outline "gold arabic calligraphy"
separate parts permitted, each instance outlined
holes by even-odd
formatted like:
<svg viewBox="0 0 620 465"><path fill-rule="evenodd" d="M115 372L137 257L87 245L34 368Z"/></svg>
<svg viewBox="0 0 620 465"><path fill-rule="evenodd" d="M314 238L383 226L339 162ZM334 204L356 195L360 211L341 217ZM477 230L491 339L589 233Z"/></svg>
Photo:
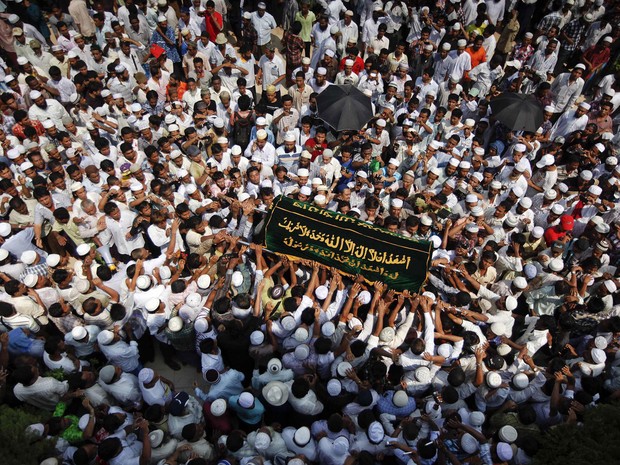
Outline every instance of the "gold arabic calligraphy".
<svg viewBox="0 0 620 465"><path fill-rule="evenodd" d="M286 217L277 225L296 237L286 237L282 242L287 246L303 252L310 252L330 260L336 261L362 271L377 273L391 279L397 279L399 275L398 271L388 270L382 265L389 266L399 265L408 269L411 264L411 256L378 251L372 248L357 244L353 240L347 239L339 235L321 232L310 228L305 225L290 220ZM319 243L319 245L314 245L309 242Z"/></svg>

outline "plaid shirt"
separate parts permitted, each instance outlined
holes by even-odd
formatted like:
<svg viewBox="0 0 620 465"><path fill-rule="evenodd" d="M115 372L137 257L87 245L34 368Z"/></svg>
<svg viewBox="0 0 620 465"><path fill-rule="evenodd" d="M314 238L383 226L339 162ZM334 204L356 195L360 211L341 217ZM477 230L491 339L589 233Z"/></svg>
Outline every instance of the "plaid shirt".
<svg viewBox="0 0 620 465"><path fill-rule="evenodd" d="M29 266L25 268L24 272L19 276L19 281L23 282L26 276L30 274L47 277L48 275L48 266L44 263L40 263L33 266Z"/></svg>
<svg viewBox="0 0 620 465"><path fill-rule="evenodd" d="M565 41L562 42L562 46L565 50L570 51L574 51L578 46L588 26L579 19L575 19L566 25L562 32L568 37L573 40L572 45Z"/></svg>
<svg viewBox="0 0 620 465"><path fill-rule="evenodd" d="M71 332L74 327L78 326L82 326L84 323L82 319L72 313L70 313L61 317L52 317L50 314L48 317L51 322L64 334Z"/></svg>
<svg viewBox="0 0 620 465"><path fill-rule="evenodd" d="M542 31L547 32L551 27L556 26L560 27L562 22L563 18L559 12L552 12L544 17L538 24L538 29Z"/></svg>
<svg viewBox="0 0 620 465"><path fill-rule="evenodd" d="M301 65L302 59L302 53L304 49L304 44L303 39L299 36L285 31L284 36L282 42L284 46L286 59L289 68L293 69ZM338 63L335 59L331 61Z"/></svg>
<svg viewBox="0 0 620 465"><path fill-rule="evenodd" d="M24 133L25 126L21 124L15 124L12 129L12 134L21 140L27 139ZM41 136L45 134L45 129L39 121L31 119L29 124L37 131L37 135Z"/></svg>
<svg viewBox="0 0 620 465"><path fill-rule="evenodd" d="M457 11L458 21L461 25L463 28L465 25L465 14L460 4L459 3Z"/></svg>
<svg viewBox="0 0 620 465"><path fill-rule="evenodd" d="M258 39L258 34L256 30L252 24L248 22L248 24L244 26L241 32L242 34L242 42L253 50L256 47Z"/></svg>
<svg viewBox="0 0 620 465"><path fill-rule="evenodd" d="M513 59L517 59L524 65L531 57L534 54L535 50L531 45L518 44L520 45L515 46L513 54Z"/></svg>

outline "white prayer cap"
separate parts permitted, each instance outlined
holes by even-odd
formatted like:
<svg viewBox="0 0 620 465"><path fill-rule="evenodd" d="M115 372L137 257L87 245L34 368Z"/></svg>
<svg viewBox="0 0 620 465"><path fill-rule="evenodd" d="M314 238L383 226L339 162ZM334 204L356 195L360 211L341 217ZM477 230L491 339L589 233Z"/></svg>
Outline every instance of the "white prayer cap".
<svg viewBox="0 0 620 465"><path fill-rule="evenodd" d="M512 425L506 425L499 429L498 436L502 442L511 443L516 440L518 436L518 432Z"/></svg>
<svg viewBox="0 0 620 465"><path fill-rule="evenodd" d="M592 194L592 195L599 196L602 194L602 188L597 185L593 185L588 188L588 192Z"/></svg>
<svg viewBox="0 0 620 465"><path fill-rule="evenodd" d="M227 403L225 399L220 398L215 400L214 400L210 407L210 411L213 416L218 417L222 416L226 411L227 407Z"/></svg>
<svg viewBox="0 0 620 465"><path fill-rule="evenodd" d="M522 390L526 388L529 384L529 380L528 376L524 373L520 372L520 373L515 374L512 379L512 383L515 389L520 390Z"/></svg>
<svg viewBox="0 0 620 465"><path fill-rule="evenodd" d="M340 381L340 380L333 378L328 381L327 386L327 390L329 395L333 397L338 396L342 391L342 385Z"/></svg>
<svg viewBox="0 0 620 465"><path fill-rule="evenodd" d="M551 209L551 212L557 215L561 215L565 210L563 206L559 204L554 204Z"/></svg>
<svg viewBox="0 0 620 465"><path fill-rule="evenodd" d="M591 348L590 354L592 359L595 364L600 364L605 363L606 359L606 353L602 350L597 348L593 348L592 350Z"/></svg>
<svg viewBox="0 0 620 465"><path fill-rule="evenodd" d="M257 346L263 343L265 338L265 336L263 332L259 330L254 330L250 335L250 341L253 346Z"/></svg>
<svg viewBox="0 0 620 465"><path fill-rule="evenodd" d="M487 384L489 388L494 389L495 389L499 388L502 383L502 379L500 374L494 371L491 371L486 373L485 379Z"/></svg>
<svg viewBox="0 0 620 465"><path fill-rule="evenodd" d="M307 344L301 344L300 345L296 347L294 351L294 355L296 359L302 361L307 359L310 353L310 350Z"/></svg>
<svg viewBox="0 0 620 465"><path fill-rule="evenodd" d="M23 252L20 257L21 262L27 265L30 265L34 263L38 255L35 251L31 250L30 250Z"/></svg>
<svg viewBox="0 0 620 465"><path fill-rule="evenodd" d="M36 285L38 281L38 275L34 274L30 274L26 275L23 281L26 286L30 288L34 288Z"/></svg>
<svg viewBox="0 0 620 465"><path fill-rule="evenodd" d="M148 312L152 312L156 311L159 307L161 303L161 301L157 298L153 298L148 300L145 304L145 308Z"/></svg>
<svg viewBox="0 0 620 465"><path fill-rule="evenodd" d="M461 437L460 443L463 450L466 454L471 454L475 453L478 449L479 445L478 441L469 433L464 433Z"/></svg>
<svg viewBox="0 0 620 465"><path fill-rule="evenodd" d="M91 250L91 249L90 245L85 243L86 244L81 244L76 248L76 252L78 256L83 257L89 254Z"/></svg>

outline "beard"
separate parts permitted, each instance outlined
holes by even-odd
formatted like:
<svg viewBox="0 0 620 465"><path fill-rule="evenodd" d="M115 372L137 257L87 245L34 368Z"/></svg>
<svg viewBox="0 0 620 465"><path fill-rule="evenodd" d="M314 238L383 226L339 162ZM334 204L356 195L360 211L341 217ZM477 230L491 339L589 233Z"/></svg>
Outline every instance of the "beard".
<svg viewBox="0 0 620 465"><path fill-rule="evenodd" d="M41 104L36 104L36 106L43 110L47 109L48 105L46 101L45 101Z"/></svg>

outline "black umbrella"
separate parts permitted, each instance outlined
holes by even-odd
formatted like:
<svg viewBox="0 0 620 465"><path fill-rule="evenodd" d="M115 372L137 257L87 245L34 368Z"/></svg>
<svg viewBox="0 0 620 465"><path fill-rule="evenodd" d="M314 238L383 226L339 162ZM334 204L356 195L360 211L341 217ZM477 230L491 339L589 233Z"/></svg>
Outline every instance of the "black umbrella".
<svg viewBox="0 0 620 465"><path fill-rule="evenodd" d="M332 85L327 87L317 98L318 117L322 120L336 131L353 130L360 130L373 116L372 107L370 98L365 95L355 87L347 84L348 85Z"/></svg>
<svg viewBox="0 0 620 465"><path fill-rule="evenodd" d="M542 125L543 119L543 110L540 104L532 95L513 93L504 93L490 102L493 117L512 130L517 131L525 131L534 132Z"/></svg>

